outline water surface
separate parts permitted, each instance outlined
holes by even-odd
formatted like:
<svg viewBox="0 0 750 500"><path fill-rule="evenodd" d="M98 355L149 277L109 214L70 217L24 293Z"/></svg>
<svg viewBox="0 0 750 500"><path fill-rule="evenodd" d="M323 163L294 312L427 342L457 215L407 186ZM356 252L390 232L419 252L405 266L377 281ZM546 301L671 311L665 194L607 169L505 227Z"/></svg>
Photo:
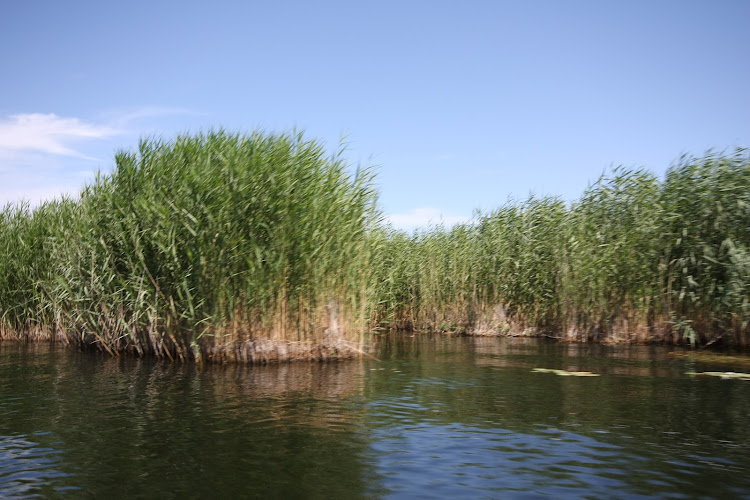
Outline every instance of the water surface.
<svg viewBox="0 0 750 500"><path fill-rule="evenodd" d="M205 497L322 498L750 498L750 381L688 375L705 371L750 371L743 360L675 356L668 347L569 345L526 339L469 338L399 334L375 338L372 359L334 364L294 364L268 367L212 366L204 368L129 358L116 358L49 345L0 343L0 497L167 498ZM599 377L577 377L531 372L537 367L598 373Z"/></svg>

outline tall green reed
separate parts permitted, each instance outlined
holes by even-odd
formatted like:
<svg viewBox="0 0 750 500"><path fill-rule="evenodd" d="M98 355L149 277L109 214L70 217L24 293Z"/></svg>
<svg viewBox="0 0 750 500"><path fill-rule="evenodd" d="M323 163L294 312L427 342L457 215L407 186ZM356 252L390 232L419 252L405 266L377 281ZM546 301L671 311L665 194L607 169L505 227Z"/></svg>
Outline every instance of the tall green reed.
<svg viewBox="0 0 750 500"><path fill-rule="evenodd" d="M254 134L247 136L219 131L193 136L181 136L171 142L144 140L135 152L118 152L115 170L86 187L64 229L48 238L43 259L27 251L21 256L31 263L41 260L54 263L51 275L18 276L19 289L33 298L41 295L60 317L65 335L75 342L94 344L112 353L125 350L182 358L200 356L201 349L222 347L234 342L268 338L287 341L320 341L325 335L348 340L360 340L375 301L366 231L377 223L376 194L372 186L372 172L361 168L353 178L341 155L329 157L320 143L306 140L301 134ZM31 215L26 207L4 210L4 241L14 241L15 235L29 233L24 225L51 216L42 210ZM31 300L25 296L7 299L16 307ZM14 252L7 252L1 261L14 261ZM35 292L33 283L43 288Z"/></svg>
<svg viewBox="0 0 750 500"><path fill-rule="evenodd" d="M660 179L644 170L618 168L596 181L572 204L550 196L509 203L455 226L434 225L410 234L382 224L371 170L361 169L352 176L341 152L330 157L321 144L297 134L234 134L218 131L168 140L144 139L137 150L117 153L115 170L101 175L76 198L46 203L32 211L27 204L7 205L0 212L0 335L21 337L50 336L116 353L126 351L187 359L229 350L258 341L298 342L313 345L340 340L362 343L364 332L373 326L486 334L543 334L565 338L750 344L750 161L745 151L682 158Z"/></svg>
<svg viewBox="0 0 750 500"><path fill-rule="evenodd" d="M749 344L750 311L750 162L744 149L730 154L709 154L701 158L685 157L669 169L663 181L645 170L616 168L589 187L577 201L568 204L554 197L530 198L523 202L510 202L487 214L477 213L473 222L448 229L438 225L409 235L395 231L386 236L385 267L380 274L385 307L383 323L390 326L483 333L538 333L577 339L605 338L644 341L686 341L692 343L711 343L725 337L730 343Z"/></svg>

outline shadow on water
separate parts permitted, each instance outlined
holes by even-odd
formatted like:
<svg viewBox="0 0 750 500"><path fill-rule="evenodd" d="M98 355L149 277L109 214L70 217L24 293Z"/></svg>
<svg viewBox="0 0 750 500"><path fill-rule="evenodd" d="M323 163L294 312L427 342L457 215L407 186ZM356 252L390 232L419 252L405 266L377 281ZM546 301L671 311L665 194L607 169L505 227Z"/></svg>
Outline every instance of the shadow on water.
<svg viewBox="0 0 750 500"><path fill-rule="evenodd" d="M750 466L750 382L687 375L716 365L663 348L636 346L569 345L530 339L475 338L397 334L377 336L371 343L375 359L331 364L301 363L266 367L181 365L128 358L117 359L44 345L0 344L0 496L55 496L73 490L74 496L155 497L163 498L221 496L288 498L522 497L529 495L581 498L694 497L725 498L750 497L750 479L744 473ZM531 372L536 368L594 372L598 377L577 377ZM742 369L727 358L721 370Z"/></svg>

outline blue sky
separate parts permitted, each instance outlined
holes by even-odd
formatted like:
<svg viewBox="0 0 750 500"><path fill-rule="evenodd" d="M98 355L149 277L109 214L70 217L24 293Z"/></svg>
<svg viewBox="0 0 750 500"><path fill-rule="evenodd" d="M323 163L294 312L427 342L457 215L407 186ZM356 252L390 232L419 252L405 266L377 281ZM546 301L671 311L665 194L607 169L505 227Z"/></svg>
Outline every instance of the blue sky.
<svg viewBox="0 0 750 500"><path fill-rule="evenodd" d="M33 202L64 192L75 193L99 171L111 169L115 150L135 147L140 137L154 135L165 137L219 127L240 131L301 129L336 150L341 136L347 136L349 161L377 166L381 206L397 227L410 228L441 216L447 223L470 217L474 208L492 209L512 198L551 194L572 200L611 165L641 166L660 174L683 153L702 155L709 147L721 150L750 145L750 1L502 1L254 2L247 1L177 2L28 1L6 0L0 4L0 203L22 199Z"/></svg>

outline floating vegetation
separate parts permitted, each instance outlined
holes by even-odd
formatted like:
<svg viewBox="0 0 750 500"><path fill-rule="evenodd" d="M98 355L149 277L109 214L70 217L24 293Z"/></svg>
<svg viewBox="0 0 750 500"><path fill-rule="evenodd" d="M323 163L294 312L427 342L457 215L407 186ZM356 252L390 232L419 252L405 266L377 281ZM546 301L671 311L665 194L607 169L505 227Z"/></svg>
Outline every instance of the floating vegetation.
<svg viewBox="0 0 750 500"><path fill-rule="evenodd" d="M683 359L687 359L691 361L702 362L714 364L726 364L735 365L750 366L750 356L728 355L702 351L695 351L682 353L674 352L669 352L670 356Z"/></svg>
<svg viewBox="0 0 750 500"><path fill-rule="evenodd" d="M726 372L687 372L687 375L698 376L707 376L718 377L722 379L732 379L745 380L750 381L750 373Z"/></svg>
<svg viewBox="0 0 750 500"><path fill-rule="evenodd" d="M601 375L586 371L570 371L558 369L538 368L534 368L530 371L537 373L552 373L559 376L565 376L588 377L597 377Z"/></svg>

